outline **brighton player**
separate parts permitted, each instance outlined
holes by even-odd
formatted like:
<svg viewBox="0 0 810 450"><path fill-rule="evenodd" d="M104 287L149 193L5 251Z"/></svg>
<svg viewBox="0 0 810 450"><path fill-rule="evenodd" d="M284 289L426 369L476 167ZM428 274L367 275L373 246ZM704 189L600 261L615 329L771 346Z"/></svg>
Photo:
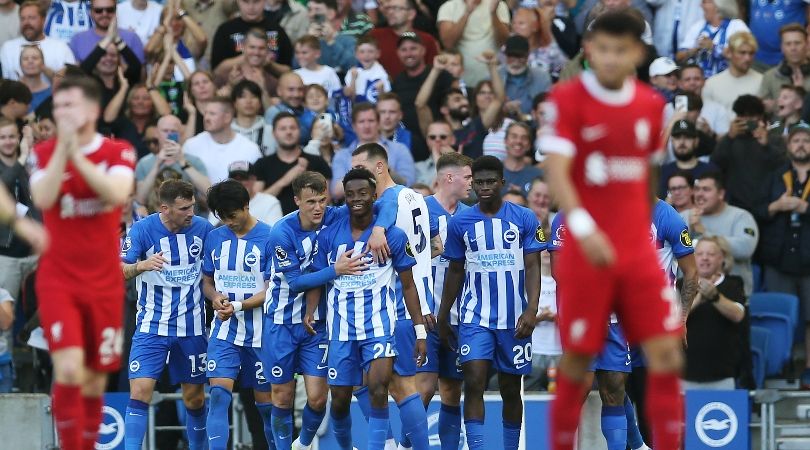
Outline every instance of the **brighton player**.
<svg viewBox="0 0 810 450"><path fill-rule="evenodd" d="M109 269L118 265L117 252L119 241L121 207L128 199L133 186L135 154L130 144L102 137L95 131L101 108L101 87L90 78L65 78L53 92L53 115L57 125L57 139L42 142L34 148L35 166L30 181L34 205L43 210L44 224L52 242L39 261L36 289L40 304L40 318L50 349L54 372L53 409L61 448L68 450L94 448L102 413L102 398L107 382L107 373L116 371L120 364L124 283L119 271Z"/></svg>
<svg viewBox="0 0 810 450"><path fill-rule="evenodd" d="M318 172L306 171L292 181L294 199L299 210L287 215L274 225L271 235L271 256L269 282L265 303L264 340L273 344L264 346L261 356L265 374L272 386L272 406L271 413L277 450L308 449L324 417L328 390L326 381L327 369L326 361L328 341L325 331L325 305L314 312L312 327L318 332L312 336L301 326L306 312L304 291L326 284L339 275L358 275L366 268L365 262L347 252L337 258L334 265L317 272L310 271L319 231L339 218L348 216L348 209L327 207L327 180ZM301 432L295 442L290 442L293 429L292 409L294 398L296 373L303 375L308 400L303 410ZM393 225L393 212L388 226ZM377 223L384 221L378 217Z"/></svg>
<svg viewBox="0 0 810 450"><path fill-rule="evenodd" d="M444 256L451 261L445 276L438 322L440 335L444 345L454 347L450 341L455 335L450 324L450 313L463 285L457 342L463 371L465 396L464 417L468 447L472 450L484 449L484 405L483 396L491 365L497 370L500 390L503 401L503 449L517 450L522 426L522 376L531 373L531 335L536 324L540 291L540 263L538 253L546 248L545 235L534 213L526 208L503 201L501 194L504 184L502 163L494 156L483 156L474 161L472 167L472 183L480 203L453 216L448 225Z"/></svg>
<svg viewBox="0 0 810 450"><path fill-rule="evenodd" d="M429 404L436 392L437 380L441 403L438 421L439 438L443 450L457 450L459 446L461 419L460 399L463 378L457 350L450 350L440 344L437 330L428 332L428 357L424 365L417 370L417 386L425 406ZM437 173L435 194L425 198L432 227L437 227L436 231L443 245L447 236L447 226L450 218L470 207L460 201L469 198L472 176L471 171L472 159L459 153L446 153L439 157L436 166ZM434 284L435 305L434 312L438 317L445 275L450 261L440 254L431 261ZM455 332L458 328L458 305L451 310L449 321Z"/></svg>
<svg viewBox="0 0 810 450"><path fill-rule="evenodd" d="M207 194L208 207L223 224L208 234L204 243L202 273L203 294L212 302L213 309L217 311L208 341L206 374L211 387L207 423L208 445L211 450L226 450L229 437L229 412L235 380L243 388L253 388L257 407L262 414L266 438L272 440L270 417L266 413L271 407L270 385L263 374L263 368L258 356L262 343L263 314L262 309L266 293L265 269L269 263L271 227L259 221L249 213L250 195L242 184L234 180L227 180L211 186Z"/></svg>
<svg viewBox="0 0 810 450"><path fill-rule="evenodd" d="M645 25L632 12L606 12L594 21L583 45L591 68L574 80L555 86L545 104L546 125L542 129L540 148L545 154L548 177L552 191L566 217L567 230L572 237L560 251L555 269L558 280L560 331L564 352L559 364L557 378L557 395L551 406L551 449L557 450L573 449L583 396L588 388L584 383L589 365L604 343L607 322L611 311L615 311L630 343L642 343L649 369L647 397L656 450L674 450L680 448L682 402L678 388L678 374L683 362L680 340L682 325L680 309L658 266L654 249L644 237L650 234L649 175L651 159L662 157L661 120L664 102L654 91L634 78L636 66L643 60L645 49L641 38Z"/></svg>
<svg viewBox="0 0 810 450"><path fill-rule="evenodd" d="M183 402L187 411L186 429L191 450L204 449L207 441L204 390L207 361L207 347L204 302L201 284L204 240L213 228L208 221L194 215L195 190L192 184L181 180L167 180L158 188L160 210L133 225L122 247L123 272L126 279L137 278L138 312L129 361L130 399L126 412L125 423L126 427L125 446L127 450L140 449L147 429L147 409L156 383L168 363L170 383L181 383Z"/></svg>
<svg viewBox="0 0 810 450"><path fill-rule="evenodd" d="M430 236L431 230L428 210L423 196L409 188L396 184L391 177L386 148L376 142L359 146L352 154L352 166L365 168L375 175L377 193L380 203L397 205L396 226L406 234L417 263L413 270L413 277L420 302L420 312L428 330L435 329L435 320L432 314L434 300L431 258L442 251L439 236ZM413 448L417 450L427 450L429 446L427 431L427 415L416 387L416 377L417 366L412 358L397 358L394 365L394 376L391 383L390 391L400 410L402 426L401 448ZM396 346L398 354L407 355L413 354L416 337L410 311L406 307L399 282L397 286L396 329ZM370 410L367 389L361 388L355 392L359 405L367 417ZM386 445L392 446L393 440L389 434Z"/></svg>
<svg viewBox="0 0 810 450"><path fill-rule="evenodd" d="M343 275L335 278L327 293L329 347L328 358L328 377L332 398L331 417L336 437L342 450L352 450L350 408L353 387L362 384L365 370L371 406L369 421L368 450L379 450L385 446L389 427L388 414L388 387L393 375L394 359L415 359L417 367L422 364L426 356L426 332L412 270L417 263L405 233L393 226L387 235L391 256L383 263L373 263L361 275ZM372 173L362 168L349 170L343 180L345 195L350 214L322 230L318 237L318 250L312 265L315 272L334 264L337 257L348 251L359 254L366 263L371 263L371 255L367 251L367 243L372 231L373 217L372 205L376 197L376 182ZM401 281L404 301L413 318L416 339L413 353L398 355L395 343L395 270ZM307 316L304 323L310 333L315 334L313 315L321 298L321 288L316 288L307 293ZM424 410L419 403L418 408L424 415Z"/></svg>

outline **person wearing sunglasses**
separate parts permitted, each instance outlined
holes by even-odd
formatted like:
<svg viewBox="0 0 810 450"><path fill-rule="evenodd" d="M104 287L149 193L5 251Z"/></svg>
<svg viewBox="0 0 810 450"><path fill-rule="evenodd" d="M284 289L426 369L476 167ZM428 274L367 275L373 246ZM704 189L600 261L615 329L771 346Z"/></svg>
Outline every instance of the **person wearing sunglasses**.
<svg viewBox="0 0 810 450"><path fill-rule="evenodd" d="M415 163L416 175L416 182L424 184L433 188L437 173L437 166L439 159L443 154L458 151L455 149L456 139L449 124L442 120L436 120L428 125L425 137L430 151L431 157L425 160Z"/></svg>
<svg viewBox="0 0 810 450"><path fill-rule="evenodd" d="M142 42L135 32L119 28L116 13L116 0L90 0L90 16L93 21L93 28L75 34L70 41L70 47L79 62L85 60L103 38L112 34L116 43L123 42L130 48L137 57L142 65L144 61L144 50Z"/></svg>

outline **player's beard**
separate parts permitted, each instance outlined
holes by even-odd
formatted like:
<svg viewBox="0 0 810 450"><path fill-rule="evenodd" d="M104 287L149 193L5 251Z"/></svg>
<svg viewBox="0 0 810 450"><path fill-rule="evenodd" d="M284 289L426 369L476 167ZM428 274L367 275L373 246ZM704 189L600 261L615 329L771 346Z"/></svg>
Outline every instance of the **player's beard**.
<svg viewBox="0 0 810 450"><path fill-rule="evenodd" d="M689 161L695 156L695 152L696 151L692 150L686 153L682 153L677 151L673 151L675 158L679 161L686 162L684 161Z"/></svg>

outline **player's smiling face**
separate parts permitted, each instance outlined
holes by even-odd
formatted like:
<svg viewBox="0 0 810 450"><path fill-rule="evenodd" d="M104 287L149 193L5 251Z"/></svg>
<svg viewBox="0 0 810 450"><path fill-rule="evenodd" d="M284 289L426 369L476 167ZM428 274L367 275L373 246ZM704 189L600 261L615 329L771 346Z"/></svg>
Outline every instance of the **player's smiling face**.
<svg viewBox="0 0 810 450"><path fill-rule="evenodd" d="M376 197L376 191L374 186L369 180L355 179L347 182L344 188L346 203L352 216L363 216L371 213L374 201Z"/></svg>
<svg viewBox="0 0 810 450"><path fill-rule="evenodd" d="M473 188L480 202L485 203L493 201L500 193L504 185L504 181L502 177L498 172L491 170L482 170L472 174L473 184Z"/></svg>
<svg viewBox="0 0 810 450"><path fill-rule="evenodd" d="M296 204L299 208L299 215L305 221L318 226L322 223L327 201L327 197L326 192L315 192L313 189L305 188L301 190L301 197L295 196L294 199Z"/></svg>

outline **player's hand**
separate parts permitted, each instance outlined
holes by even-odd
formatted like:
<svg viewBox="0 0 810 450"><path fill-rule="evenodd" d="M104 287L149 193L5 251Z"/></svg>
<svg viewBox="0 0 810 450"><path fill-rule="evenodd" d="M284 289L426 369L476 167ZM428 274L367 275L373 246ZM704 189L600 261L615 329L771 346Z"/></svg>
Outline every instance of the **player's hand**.
<svg viewBox="0 0 810 450"><path fill-rule="evenodd" d="M163 255L163 251L151 255L148 259L139 262L135 265L139 272L158 271L162 270L164 264L169 262Z"/></svg>
<svg viewBox="0 0 810 450"><path fill-rule="evenodd" d="M215 298L211 299L212 304L212 308L217 311L222 310L225 306L228 301L229 303L229 297L221 293L216 293L218 294Z"/></svg>
<svg viewBox="0 0 810 450"><path fill-rule="evenodd" d="M308 334L312 335L316 335L317 333L313 326L314 322L314 318L312 313L306 313L306 314L302 322Z"/></svg>
<svg viewBox="0 0 810 450"><path fill-rule="evenodd" d="M373 259L376 264L385 264L391 253L384 230L378 227L375 227L372 232L367 245L367 250L371 252Z"/></svg>
<svg viewBox="0 0 810 450"><path fill-rule="evenodd" d="M537 310L527 309L521 314L518 320L515 332L515 337L518 339L522 339L530 337L537 323Z"/></svg>
<svg viewBox="0 0 810 450"><path fill-rule="evenodd" d="M596 267L606 267L611 265L615 262L616 256L613 246L602 231L598 229L595 232L578 240L581 248L586 257L591 264Z"/></svg>
<svg viewBox="0 0 810 450"><path fill-rule="evenodd" d="M439 317L438 321L438 331L441 342L444 347L452 351L456 351L458 347L457 337L449 322L446 318Z"/></svg>
<svg viewBox="0 0 810 450"><path fill-rule="evenodd" d="M425 326L428 331L434 331L436 328L436 320L433 314L428 314L423 316L423 322Z"/></svg>
<svg viewBox="0 0 810 450"><path fill-rule="evenodd" d="M548 307L540 307L540 311L536 317L538 322L556 322L557 315Z"/></svg>
<svg viewBox="0 0 810 450"><path fill-rule="evenodd" d="M369 267L362 259L362 253L357 253L355 256L353 250L349 250L340 255L334 266L337 275L359 275Z"/></svg>
<svg viewBox="0 0 810 450"><path fill-rule="evenodd" d="M41 254L48 246L49 242L49 237L46 231L42 225L28 218L21 218L16 221L14 225L14 231L19 237L28 242L37 254Z"/></svg>
<svg viewBox="0 0 810 450"><path fill-rule="evenodd" d="M417 367L422 367L427 361L427 348L426 339L418 339L415 341L414 356L416 360Z"/></svg>
<svg viewBox="0 0 810 450"><path fill-rule="evenodd" d="M226 321L233 315L235 311L233 306L227 298L223 303L223 307L217 311L218 318L222 321Z"/></svg>

